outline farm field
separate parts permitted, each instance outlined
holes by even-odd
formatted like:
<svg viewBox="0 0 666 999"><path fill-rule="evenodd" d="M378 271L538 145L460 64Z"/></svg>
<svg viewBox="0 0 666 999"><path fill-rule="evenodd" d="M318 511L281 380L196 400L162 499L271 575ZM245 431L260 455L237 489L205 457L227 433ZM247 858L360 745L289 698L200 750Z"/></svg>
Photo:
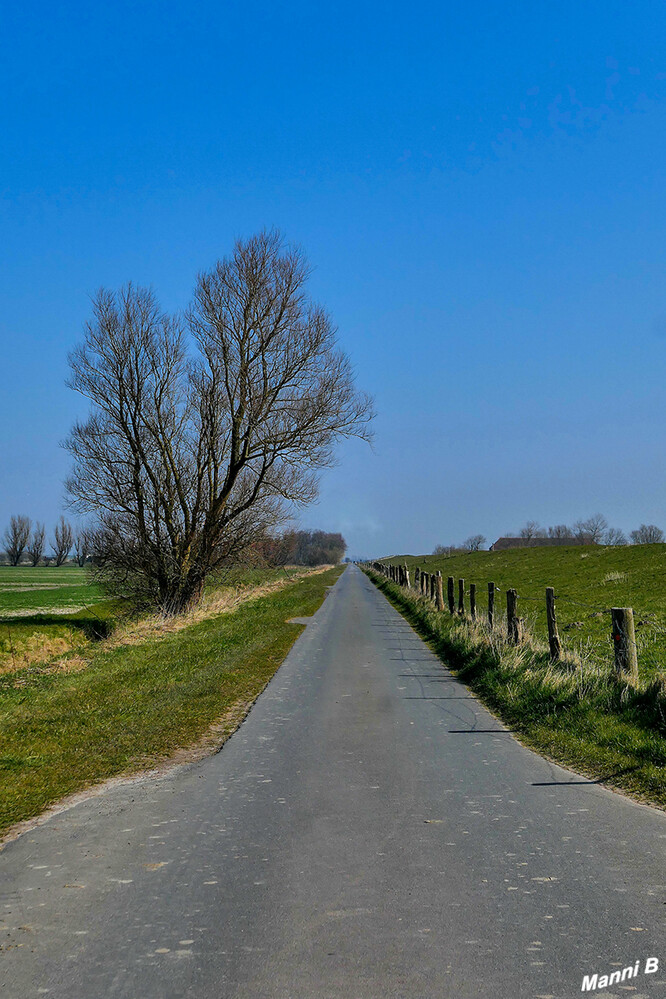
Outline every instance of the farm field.
<svg viewBox="0 0 666 999"><path fill-rule="evenodd" d="M470 582L476 584L478 618L485 618L487 611L487 583L492 580L500 590L496 595L496 616L506 611L506 589L515 588L519 594L518 611L530 632L539 639L547 640L545 588L551 586L555 588L558 628L564 649L587 660L611 664L613 656L610 615L610 607L627 606L634 609L640 675L646 679L666 666L666 543L634 546L575 546L516 549L498 552L479 552L446 556L399 556L383 559L386 563L408 565L413 583L416 566L430 573L442 571L445 595L447 576L454 576L457 603L459 577L465 580L466 602L468 607Z"/></svg>
<svg viewBox="0 0 666 999"><path fill-rule="evenodd" d="M77 566L51 567L0 566L0 617L39 613L70 613L103 599L100 589L89 582L87 570Z"/></svg>

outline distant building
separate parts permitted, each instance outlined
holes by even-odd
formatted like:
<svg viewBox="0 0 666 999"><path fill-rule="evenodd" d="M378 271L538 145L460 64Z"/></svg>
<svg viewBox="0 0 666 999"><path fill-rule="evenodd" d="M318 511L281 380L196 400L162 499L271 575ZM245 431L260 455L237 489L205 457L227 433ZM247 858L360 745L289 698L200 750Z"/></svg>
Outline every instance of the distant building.
<svg viewBox="0 0 666 999"><path fill-rule="evenodd" d="M489 551L499 551L517 548L548 546L570 546L596 544L588 535L583 537L560 537L556 538L544 537L533 537L528 539L521 537L501 537L494 544L490 546Z"/></svg>

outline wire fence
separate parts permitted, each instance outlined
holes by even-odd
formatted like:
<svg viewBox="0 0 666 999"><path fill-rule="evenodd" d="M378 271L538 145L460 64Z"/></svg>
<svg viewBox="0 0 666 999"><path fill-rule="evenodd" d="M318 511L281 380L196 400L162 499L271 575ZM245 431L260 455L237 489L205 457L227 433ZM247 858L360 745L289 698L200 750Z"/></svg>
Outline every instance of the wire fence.
<svg viewBox="0 0 666 999"><path fill-rule="evenodd" d="M430 573L419 566L415 566L413 578L407 565L377 561L367 564L378 574L432 603L438 611L475 625L485 625L492 633L503 632L505 642L519 646L532 634L540 634L547 639L551 662L555 662L591 654L605 661L612 656L613 669L618 678L638 680L640 652L642 672L651 672L661 667L666 657L666 628L659 624L652 612L644 612L635 622L633 608L602 605L585 601L553 587L546 587L543 597L520 593L516 588L498 585L491 581L478 584L453 576L443 577L441 571ZM586 611L586 621L564 620L575 607ZM518 608L527 605L529 621L519 615ZM573 636L586 630L586 636L575 642ZM636 627L642 630L637 638Z"/></svg>

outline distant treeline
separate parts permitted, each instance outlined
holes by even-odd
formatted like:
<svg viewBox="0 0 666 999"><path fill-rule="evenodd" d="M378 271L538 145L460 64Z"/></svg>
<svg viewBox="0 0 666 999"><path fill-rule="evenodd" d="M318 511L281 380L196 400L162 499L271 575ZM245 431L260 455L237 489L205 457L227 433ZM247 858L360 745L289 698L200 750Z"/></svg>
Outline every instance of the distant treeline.
<svg viewBox="0 0 666 999"><path fill-rule="evenodd" d="M341 561L347 548L346 541L340 533L330 533L319 530L311 531L294 531L288 531L278 537L268 538L261 542L261 553L266 562L271 565L296 565L313 566L325 564L336 564Z"/></svg>
<svg viewBox="0 0 666 999"><path fill-rule="evenodd" d="M88 527L74 528L62 517L54 529L51 545L52 554L47 554L46 549L47 540L44 525L37 522L34 526L28 516L12 516L3 537L6 561L15 566L21 564L62 566L73 554L76 561L81 567L87 562L95 562L95 531ZM290 530L279 536L265 538L253 546L253 556L266 564L276 566L291 564L309 566L340 563L348 546L341 533L331 533L319 530L309 531Z"/></svg>
<svg viewBox="0 0 666 999"><path fill-rule="evenodd" d="M41 564L60 566L66 563L72 552L78 565L83 566L91 557L93 538L93 532L86 526L76 529L62 516L56 525L49 541L51 552L47 552L47 538L44 523L34 522L27 515L15 515L10 517L10 522L3 535L4 551L5 560L12 566L27 564L35 567Z"/></svg>
<svg viewBox="0 0 666 999"><path fill-rule="evenodd" d="M507 536L504 540L522 539L526 545L539 539L568 540L581 544L617 545L660 543L665 541L663 530L654 524L641 524L638 529L630 531L629 540L621 529L610 526L603 514L597 513L586 519L576 521L573 525L559 524L544 528L535 521L529 521L515 534ZM437 545L433 551L433 555L448 555L460 552L469 552L482 550L486 544L486 538L481 533L469 537L461 544Z"/></svg>

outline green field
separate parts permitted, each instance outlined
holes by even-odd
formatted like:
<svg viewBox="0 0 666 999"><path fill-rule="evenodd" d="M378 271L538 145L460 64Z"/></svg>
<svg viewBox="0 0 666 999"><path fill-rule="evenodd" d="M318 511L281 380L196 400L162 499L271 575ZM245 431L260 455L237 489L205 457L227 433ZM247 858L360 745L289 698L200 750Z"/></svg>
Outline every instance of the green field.
<svg viewBox="0 0 666 999"><path fill-rule="evenodd" d="M480 552L447 556L401 556L382 560L390 563L408 565L413 583L416 566L430 573L442 571L445 595L448 575L455 578L456 603L459 577L464 579L468 606L470 582L476 584L478 614L484 618L487 612L487 583L492 580L499 588L496 598L496 612L506 610L506 589L515 588L519 595L518 611L535 637L546 640L545 588L550 585L555 589L558 626L564 649L599 663L612 663L610 607L630 607L634 610L640 674L647 678L666 666L666 543L635 546L584 546L515 549L502 552Z"/></svg>
<svg viewBox="0 0 666 999"><path fill-rule="evenodd" d="M99 589L90 583L88 571L76 566L56 567L18 567L0 566L0 617L13 616L19 613L44 613L77 611L102 599L103 595Z"/></svg>
<svg viewBox="0 0 666 999"><path fill-rule="evenodd" d="M218 742L238 725L243 713L271 677L304 626L287 623L290 618L312 615L342 570L342 566L294 580L275 592L239 604L235 609L208 617L175 632L156 629L148 639L140 632L119 645L115 634L110 643L89 644L83 663L73 654L74 671L63 670L31 667L0 674L0 829L36 814L58 799L104 778L149 766L203 736L211 725L230 713Z"/></svg>

